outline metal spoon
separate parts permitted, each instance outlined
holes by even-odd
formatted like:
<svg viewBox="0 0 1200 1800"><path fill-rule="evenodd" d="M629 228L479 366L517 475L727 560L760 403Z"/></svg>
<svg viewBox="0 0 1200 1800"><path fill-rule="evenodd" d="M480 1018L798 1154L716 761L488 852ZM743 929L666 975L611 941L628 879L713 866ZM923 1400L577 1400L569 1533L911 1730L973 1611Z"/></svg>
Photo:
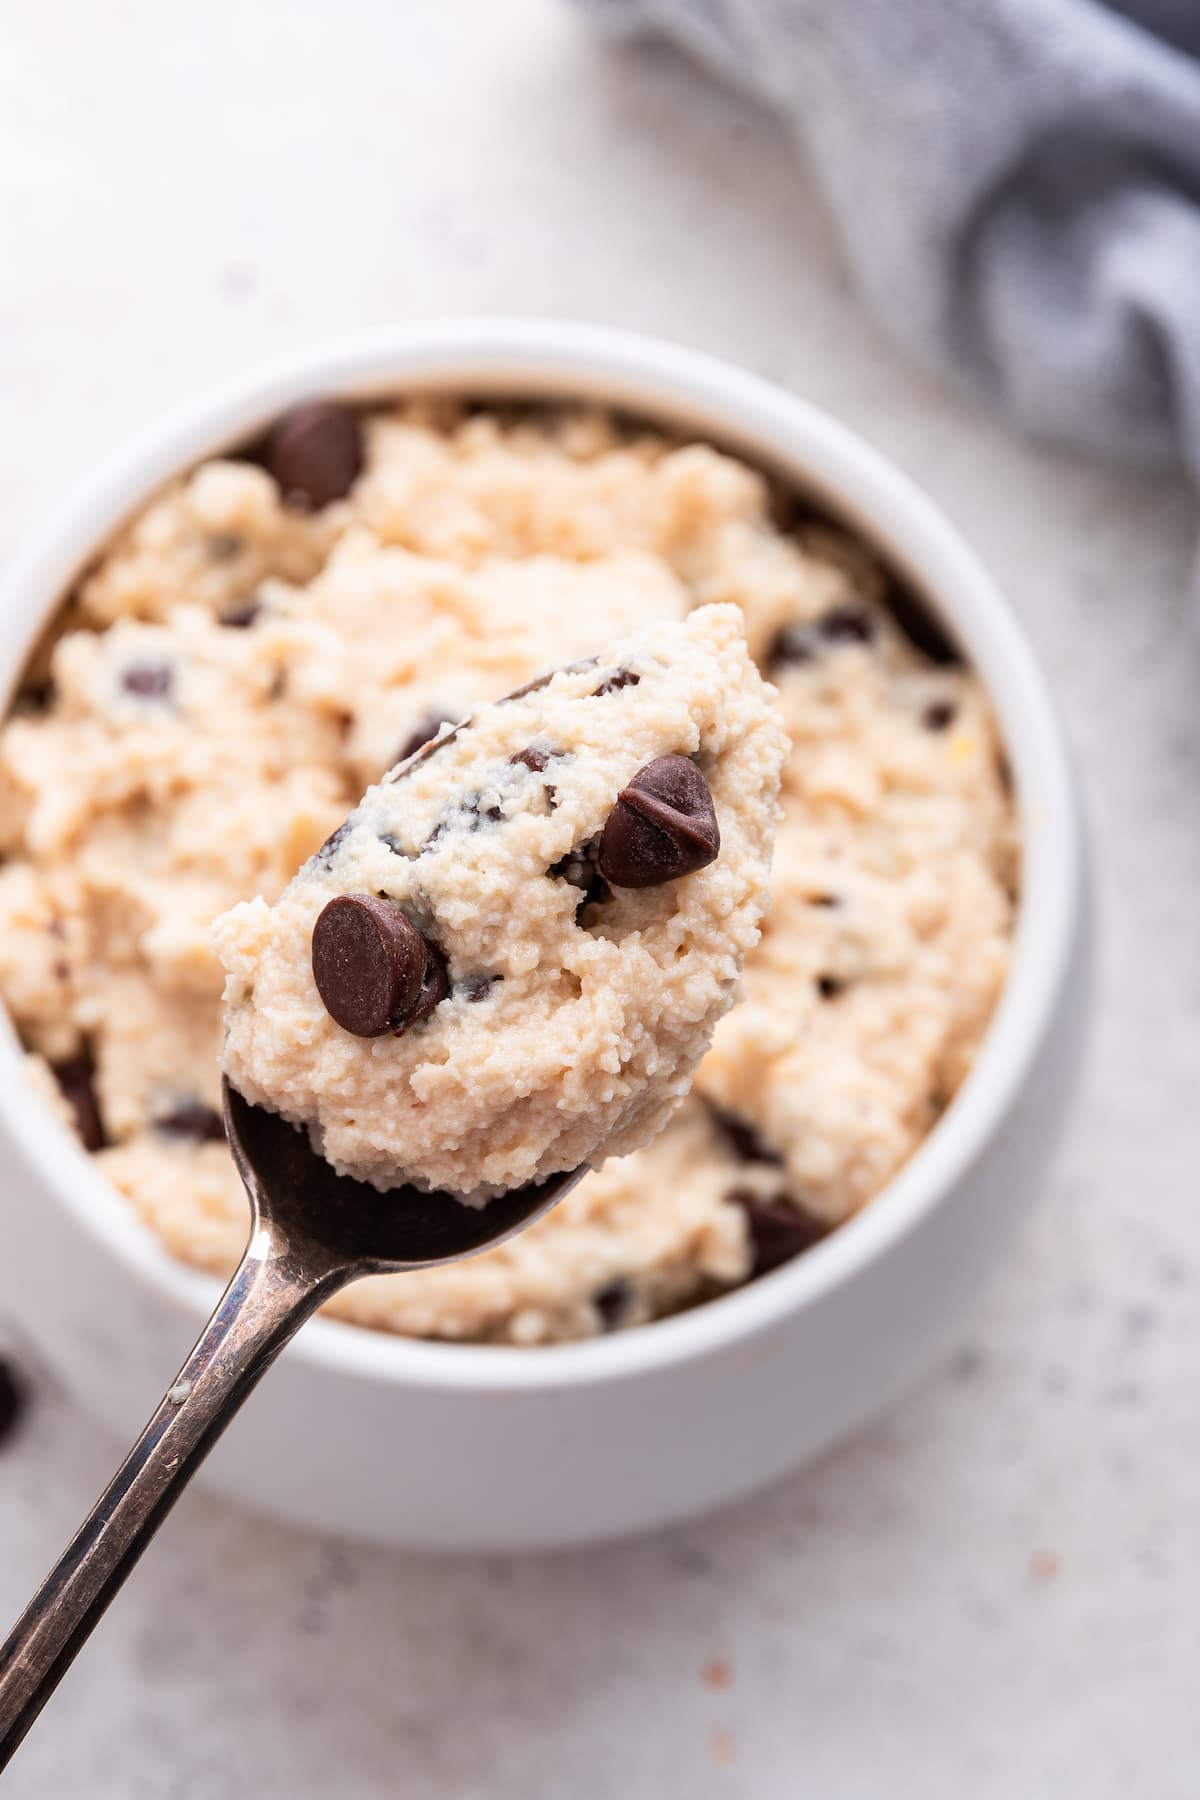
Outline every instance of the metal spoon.
<svg viewBox="0 0 1200 1800"><path fill-rule="evenodd" d="M180 1493L259 1379L309 1316L339 1289L362 1276L423 1268L462 1259L500 1242L543 1214L578 1182L584 1168L513 1190L475 1209L449 1196L406 1188L386 1196L366 1184L338 1175L310 1146L307 1136L276 1115L252 1106L226 1082L223 1109L230 1147L251 1201L252 1229L242 1261L187 1360L125 1462L0 1650L0 1765L3 1769Z"/></svg>

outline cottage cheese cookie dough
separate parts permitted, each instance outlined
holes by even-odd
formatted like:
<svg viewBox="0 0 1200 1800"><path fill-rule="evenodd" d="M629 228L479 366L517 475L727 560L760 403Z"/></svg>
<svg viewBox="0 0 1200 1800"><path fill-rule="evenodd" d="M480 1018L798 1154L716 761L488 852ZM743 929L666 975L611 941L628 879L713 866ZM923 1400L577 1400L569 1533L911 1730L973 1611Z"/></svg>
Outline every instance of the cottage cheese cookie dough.
<svg viewBox="0 0 1200 1800"><path fill-rule="evenodd" d="M307 1127L315 1145L337 1169L389 1188L406 1182L478 1197L636 1148L659 1129L681 1098L755 940L765 904L783 736L765 684L745 650L739 611L704 607L685 622L638 634L476 713L378 783L272 907L259 897L217 921L213 942L228 973L225 1071L241 1093Z"/></svg>
<svg viewBox="0 0 1200 1800"><path fill-rule="evenodd" d="M968 1073L1006 975L1016 878L1012 808L980 684L928 632L898 628L896 588L861 546L821 524L783 519L762 477L733 458L577 409L469 409L437 401L387 407L323 436L319 416L176 481L123 530L72 595L0 740L0 985L45 1091L55 1092L102 1169L176 1256L225 1273L244 1244L246 1203L219 1128L222 969L209 944L214 917L259 894L269 903L385 771L438 728L550 668L711 601L736 604L789 736L771 911L742 978L745 997L720 1024L691 1096L652 1144L595 1172L531 1230L464 1266L356 1284L334 1303L344 1318L433 1337L535 1343L632 1325L710 1296L778 1264L872 1198L934 1124Z"/></svg>

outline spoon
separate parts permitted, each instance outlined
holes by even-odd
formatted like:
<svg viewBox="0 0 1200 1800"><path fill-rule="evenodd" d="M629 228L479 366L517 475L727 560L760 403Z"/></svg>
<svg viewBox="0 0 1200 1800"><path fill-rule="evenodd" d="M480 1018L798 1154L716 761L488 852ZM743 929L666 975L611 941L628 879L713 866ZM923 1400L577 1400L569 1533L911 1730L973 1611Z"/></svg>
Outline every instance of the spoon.
<svg viewBox="0 0 1200 1800"><path fill-rule="evenodd" d="M0 1771L9 1760L179 1495L259 1379L311 1314L342 1287L363 1276L432 1267L473 1255L506 1239L547 1211L581 1179L583 1168L514 1189L475 1209L446 1194L403 1188L390 1195L334 1171L312 1148L306 1135L277 1115L253 1106L225 1082L223 1118L233 1157L251 1200L251 1233L243 1258L189 1357L122 1466L0 1649Z"/></svg>

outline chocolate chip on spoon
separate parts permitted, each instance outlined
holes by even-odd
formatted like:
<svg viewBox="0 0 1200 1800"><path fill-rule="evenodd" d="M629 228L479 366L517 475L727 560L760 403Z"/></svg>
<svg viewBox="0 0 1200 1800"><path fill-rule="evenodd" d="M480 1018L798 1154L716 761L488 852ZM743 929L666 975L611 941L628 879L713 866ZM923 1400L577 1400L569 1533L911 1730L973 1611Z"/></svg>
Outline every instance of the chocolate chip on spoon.
<svg viewBox="0 0 1200 1800"><path fill-rule="evenodd" d="M266 442L265 461L289 505L307 511L316 511L347 494L360 473L363 461L361 425L353 409L337 401L313 401L290 410L275 423Z"/></svg>
<svg viewBox="0 0 1200 1800"><path fill-rule="evenodd" d="M620 668L603 682L594 692L592 697L601 697L621 690L628 687L640 685L640 677L637 673L626 668Z"/></svg>
<svg viewBox="0 0 1200 1800"><path fill-rule="evenodd" d="M445 959L439 949L423 936L421 940L425 959L419 991L415 1005L409 1013L393 1022L392 1029L394 1035L399 1037L430 1014L449 992L449 981Z"/></svg>
<svg viewBox="0 0 1200 1800"><path fill-rule="evenodd" d="M684 755L661 756L639 770L618 796L616 804L605 825L600 844L599 869L605 879L618 887L642 888L673 881L709 865L719 854L720 834L709 786L699 769Z"/></svg>
<svg viewBox="0 0 1200 1800"><path fill-rule="evenodd" d="M339 895L324 906L312 933L312 969L320 997L331 1017L345 1030L361 1038L402 1030L432 1009L444 995L445 973L441 970L442 993L437 993L438 981L426 939L396 906L371 894Z"/></svg>

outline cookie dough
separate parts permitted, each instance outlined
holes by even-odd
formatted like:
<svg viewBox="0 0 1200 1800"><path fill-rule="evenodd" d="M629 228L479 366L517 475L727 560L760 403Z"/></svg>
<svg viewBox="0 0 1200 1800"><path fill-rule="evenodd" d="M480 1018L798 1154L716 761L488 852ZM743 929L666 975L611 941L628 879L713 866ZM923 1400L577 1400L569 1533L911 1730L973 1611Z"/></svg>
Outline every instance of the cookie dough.
<svg viewBox="0 0 1200 1800"><path fill-rule="evenodd" d="M409 1183L479 1201L510 1187L634 1150L659 1131L684 1094L717 1020L727 1009L765 907L784 736L765 684L745 649L740 611L726 604L635 635L487 707L414 754L377 784L272 905L258 896L216 921L212 942L227 973L224 1071L243 1095L307 1128L315 1147L340 1171L387 1189Z"/></svg>
<svg viewBox="0 0 1200 1800"><path fill-rule="evenodd" d="M789 735L770 913L742 978L746 998L721 1021L690 1097L649 1147L607 1163L526 1233L460 1266L355 1283L332 1306L354 1322L428 1337L532 1344L633 1325L719 1293L793 1255L872 1198L923 1139L966 1077L1006 975L1018 873L1012 807L992 717L977 679L910 617L901 592L857 541L802 516L738 459L579 409L480 409L420 400L365 416L357 455L313 456L312 427L283 441L302 461L271 470L266 453L209 461L163 491L120 533L68 600L0 737L0 980L41 1090L54 1095L103 1170L175 1256L225 1274L244 1246L247 1203L219 1131L222 969L209 944L214 917L257 894L272 902L373 781L439 728L556 665L709 602L736 603Z"/></svg>

